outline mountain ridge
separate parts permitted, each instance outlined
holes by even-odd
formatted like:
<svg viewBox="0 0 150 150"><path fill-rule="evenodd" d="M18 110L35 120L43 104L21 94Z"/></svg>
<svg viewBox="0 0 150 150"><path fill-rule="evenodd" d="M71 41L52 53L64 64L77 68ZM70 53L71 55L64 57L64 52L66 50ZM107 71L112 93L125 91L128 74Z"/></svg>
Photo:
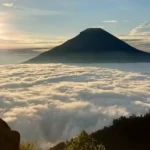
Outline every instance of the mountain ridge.
<svg viewBox="0 0 150 150"><path fill-rule="evenodd" d="M48 51L43 53L36 57L26 62L27 63L39 63L60 62L74 62L78 63L83 62L135 62L150 62L150 54L146 52L141 51L131 46L104 30L100 28L89 28L79 33L80 34L60 45Z"/></svg>
<svg viewBox="0 0 150 150"><path fill-rule="evenodd" d="M144 115L137 115L139 116L134 115L126 117L123 116L117 119L113 120L112 124L94 132L90 134L91 138L95 140L97 143L98 144L102 144L104 145L106 150L140 150L144 149L145 150L149 150L150 144L149 140L150 126L150 112L149 112ZM49 149L52 150L66 150L66 148L68 141L66 142L62 142L51 148ZM73 140L71 139L69 142L70 142Z"/></svg>

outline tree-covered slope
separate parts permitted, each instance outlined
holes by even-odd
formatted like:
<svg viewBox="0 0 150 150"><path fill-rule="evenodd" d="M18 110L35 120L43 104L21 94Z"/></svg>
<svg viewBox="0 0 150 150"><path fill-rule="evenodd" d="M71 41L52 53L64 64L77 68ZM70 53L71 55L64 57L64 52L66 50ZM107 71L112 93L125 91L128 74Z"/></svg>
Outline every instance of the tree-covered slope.
<svg viewBox="0 0 150 150"><path fill-rule="evenodd" d="M91 134L90 137L96 141L97 141L96 145L103 144L106 150L149 150L150 148L150 113L147 114L143 116L132 116L128 118L124 117L114 120L112 125L108 127L104 127L104 128ZM61 143L61 145L59 145L59 149L57 146L51 149L52 150L64 150L67 145L66 143ZM61 146L62 144L62 148Z"/></svg>

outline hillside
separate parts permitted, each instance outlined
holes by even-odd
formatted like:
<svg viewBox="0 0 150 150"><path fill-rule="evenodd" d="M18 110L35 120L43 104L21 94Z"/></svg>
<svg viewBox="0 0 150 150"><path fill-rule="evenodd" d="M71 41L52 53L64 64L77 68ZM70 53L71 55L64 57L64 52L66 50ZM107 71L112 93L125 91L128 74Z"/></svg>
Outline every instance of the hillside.
<svg viewBox="0 0 150 150"><path fill-rule="evenodd" d="M105 146L106 150L146 150L150 149L149 134L150 136L150 113L147 114L143 116L132 116L128 118L124 117L122 117L116 120L114 120L112 125L108 127L104 127L104 128L91 134L90 136L97 141L97 144L102 144ZM65 143L61 143L59 144L49 150L64 150L66 145Z"/></svg>
<svg viewBox="0 0 150 150"><path fill-rule="evenodd" d="M83 31L78 35L72 39L69 40L63 44L43 53L36 57L24 63L39 63L60 62L77 62L75 63L85 62L89 63L90 62L150 62L150 53L147 53L136 49L132 47L126 43L102 29L98 28L91 28Z"/></svg>

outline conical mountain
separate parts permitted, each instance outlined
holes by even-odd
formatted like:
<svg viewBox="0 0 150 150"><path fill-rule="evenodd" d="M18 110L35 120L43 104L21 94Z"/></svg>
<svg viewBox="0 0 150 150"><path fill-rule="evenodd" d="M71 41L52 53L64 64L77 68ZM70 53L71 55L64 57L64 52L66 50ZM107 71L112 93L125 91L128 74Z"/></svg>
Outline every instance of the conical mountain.
<svg viewBox="0 0 150 150"><path fill-rule="evenodd" d="M78 63L83 62L83 63L88 62L117 62L150 62L150 53L147 53L136 49L121 40L102 29L100 28L91 28L83 31L77 36L72 39L69 40L63 44L43 53L36 57L26 62L27 63L39 63L60 62L74 62Z"/></svg>

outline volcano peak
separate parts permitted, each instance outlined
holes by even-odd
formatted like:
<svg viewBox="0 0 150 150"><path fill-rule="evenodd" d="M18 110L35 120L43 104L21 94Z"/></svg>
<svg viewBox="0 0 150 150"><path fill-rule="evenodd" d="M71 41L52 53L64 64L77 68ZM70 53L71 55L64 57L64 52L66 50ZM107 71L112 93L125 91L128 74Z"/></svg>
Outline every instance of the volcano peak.
<svg viewBox="0 0 150 150"><path fill-rule="evenodd" d="M150 62L150 54L139 50L129 45L123 41L114 36L101 28L89 28L79 33L80 34L64 43L48 51L43 53L36 57L26 62L29 63L37 63L58 62L74 62L78 63L83 62L91 63L98 62Z"/></svg>
<svg viewBox="0 0 150 150"><path fill-rule="evenodd" d="M79 33L82 34L99 34L103 32L107 32L101 28L88 28Z"/></svg>

